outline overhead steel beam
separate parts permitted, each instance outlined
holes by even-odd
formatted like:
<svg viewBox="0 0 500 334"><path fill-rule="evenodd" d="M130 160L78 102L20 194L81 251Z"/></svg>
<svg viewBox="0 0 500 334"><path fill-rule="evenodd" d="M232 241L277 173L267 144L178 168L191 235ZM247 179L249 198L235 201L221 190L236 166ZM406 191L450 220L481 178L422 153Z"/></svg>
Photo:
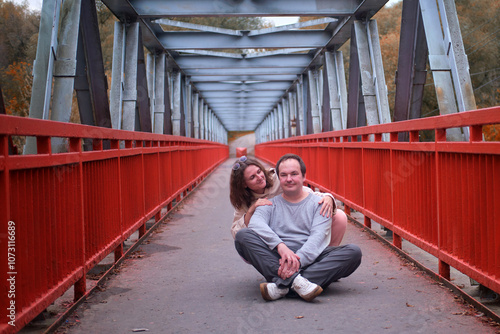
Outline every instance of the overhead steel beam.
<svg viewBox="0 0 500 334"><path fill-rule="evenodd" d="M228 118L232 116L239 117L245 116L245 113L250 113L260 115L265 115L267 111L256 110L252 109L236 109L232 108L234 109L224 109L224 111L218 112L217 115L222 115L226 116L223 118Z"/></svg>
<svg viewBox="0 0 500 334"><path fill-rule="evenodd" d="M196 85L197 89L204 91L215 91L220 90L224 91L228 90L237 91L244 91L267 90L284 90L288 89L291 83L285 82L265 82L267 83L247 84L236 84L214 83L199 83Z"/></svg>
<svg viewBox="0 0 500 334"><path fill-rule="evenodd" d="M243 54L237 53L225 52L221 52L206 50L199 49L197 50L184 49L182 50L175 50L173 51L178 51L178 55L176 55L176 57L181 56L188 54L198 55L205 56L212 56L226 58L231 58L242 59L245 57Z"/></svg>
<svg viewBox="0 0 500 334"><path fill-rule="evenodd" d="M342 16L354 14L359 5L360 0L311 1L295 0L281 0L265 1L243 0L221 0L217 1L195 0L172 0L166 1L144 0L131 0L130 3L139 15L143 17L164 17L187 16L283 16ZM112 0L105 3L117 7L124 1L117 0Z"/></svg>
<svg viewBox="0 0 500 334"><path fill-rule="evenodd" d="M253 108L251 109L261 108L265 109L266 108L272 107L274 103L253 103L250 105L246 103L240 102L227 103L223 102L218 102L214 103L209 103L210 107L221 107L221 108L229 106L235 108L239 107L242 108L248 108L246 109Z"/></svg>
<svg viewBox="0 0 500 334"><path fill-rule="evenodd" d="M244 103L248 104L259 103L273 103L277 102L275 97L261 98L237 99L239 98L207 98L207 102L210 104L215 103L219 103L223 102L228 104L237 103Z"/></svg>
<svg viewBox="0 0 500 334"><path fill-rule="evenodd" d="M177 64L186 70L189 69L217 69L240 68L266 68L271 67L275 68L286 67L298 67L302 68L310 62L311 57L307 55L297 54L292 55L278 55L258 58L244 59L221 58L219 57L187 55L176 58Z"/></svg>
<svg viewBox="0 0 500 334"><path fill-rule="evenodd" d="M186 22L171 20L165 18L162 19L151 21L157 24L161 24L165 25L178 27L185 28L202 31L229 35L238 36L243 36L242 32L238 30L227 29L216 27L202 25Z"/></svg>
<svg viewBox="0 0 500 334"><path fill-rule="evenodd" d="M199 49L207 49L206 41L210 40L210 49L250 49L273 48L322 48L331 39L331 33L323 30L301 30L297 31L282 31L263 35L249 36L246 34L240 37L236 36L224 35L208 32L193 32L187 31L165 32L157 34L158 39L166 50Z"/></svg>
<svg viewBox="0 0 500 334"><path fill-rule="evenodd" d="M250 92L242 91L238 92L220 91L210 91L206 92L203 92L203 98L207 99L209 98L218 97L222 98L235 96L236 97L246 97L244 96L253 97L275 97L277 98L281 96L281 92L279 91L256 91Z"/></svg>
<svg viewBox="0 0 500 334"><path fill-rule="evenodd" d="M274 55L293 54L297 54L299 53L304 54L308 53L313 50L315 50L315 48L291 48L287 49L280 49L269 51L259 52L255 52L247 53L244 58L250 58L265 57Z"/></svg>
<svg viewBox="0 0 500 334"><path fill-rule="evenodd" d="M236 69L232 68L224 69L188 69L184 70L184 73L189 76L202 75L237 75L235 76L244 75L257 75L288 74L298 75L303 72L303 68L296 68L288 67L286 68L242 68Z"/></svg>
<svg viewBox="0 0 500 334"><path fill-rule="evenodd" d="M335 22L339 20L335 18L327 17L328 18L315 19L282 26L266 28L257 30L251 30L247 36L254 36L272 33L294 29L298 29L322 24Z"/></svg>
<svg viewBox="0 0 500 334"><path fill-rule="evenodd" d="M297 79L297 75L257 75L237 76L217 75L212 76L190 76L191 82L206 82L241 81L293 81Z"/></svg>

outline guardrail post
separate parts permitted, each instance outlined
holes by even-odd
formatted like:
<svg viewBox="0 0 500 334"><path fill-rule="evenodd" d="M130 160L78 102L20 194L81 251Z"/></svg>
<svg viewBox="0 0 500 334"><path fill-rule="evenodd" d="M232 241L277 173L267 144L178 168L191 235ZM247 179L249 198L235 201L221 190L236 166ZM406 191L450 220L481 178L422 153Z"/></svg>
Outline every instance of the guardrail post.
<svg viewBox="0 0 500 334"><path fill-rule="evenodd" d="M86 294L86 274L85 270L82 270L82 276L74 285L74 301L78 300ZM82 138L69 138L69 152L82 152ZM81 220L81 232L82 244L85 248L85 230L84 225L83 202L83 190L82 190L80 202L80 205L82 205ZM81 160L78 165L79 180L80 184L83 184L82 164ZM81 259L82 261L82 265L84 268L85 260L85 249L81 249L82 255ZM50 139L45 142L46 147L50 149L51 148ZM37 136L37 149L40 154L39 141Z"/></svg>
<svg viewBox="0 0 500 334"><path fill-rule="evenodd" d="M140 238L145 235L146 231L146 222L145 222L139 227L138 232L139 230L139 238Z"/></svg>
<svg viewBox="0 0 500 334"><path fill-rule="evenodd" d="M86 294L86 277L85 272L82 277L74 284L74 301L76 302Z"/></svg>
<svg viewBox="0 0 500 334"><path fill-rule="evenodd" d="M372 227L371 223L371 219L369 217L365 216L364 219L364 224L367 228L371 228Z"/></svg>
<svg viewBox="0 0 500 334"><path fill-rule="evenodd" d="M441 260L439 260L439 275L446 279L446 280L450 280L450 265Z"/></svg>
<svg viewBox="0 0 500 334"><path fill-rule="evenodd" d="M401 249L402 247L402 240L401 236L395 233L393 233L393 245L398 248Z"/></svg>
<svg viewBox="0 0 500 334"><path fill-rule="evenodd" d="M46 137L38 136L37 138L36 136L37 154L51 154L51 139L50 137Z"/></svg>
<svg viewBox="0 0 500 334"><path fill-rule="evenodd" d="M114 253L114 260L115 264L123 255L124 246L123 248L123 242L119 242L121 243L115 248Z"/></svg>

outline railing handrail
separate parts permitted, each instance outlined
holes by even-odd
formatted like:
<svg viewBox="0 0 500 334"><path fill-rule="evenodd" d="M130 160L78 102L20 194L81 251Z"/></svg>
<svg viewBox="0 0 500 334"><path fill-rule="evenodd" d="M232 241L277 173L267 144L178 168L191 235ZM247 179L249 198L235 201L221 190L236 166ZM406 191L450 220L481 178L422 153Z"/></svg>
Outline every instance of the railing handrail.
<svg viewBox="0 0 500 334"><path fill-rule="evenodd" d="M497 225L500 217L496 201L500 196L500 141L483 141L482 125L500 123L500 106L468 112L310 135L267 142L255 146L256 157L273 164L285 153L295 153L302 156L307 166L307 183L323 191L331 193L343 202L348 210L352 208L365 215L365 226L371 227L371 218L394 232L393 244L401 249L402 239L406 239L439 259L439 275L450 279L450 265L493 290L500 292L500 269L498 262L500 230ZM447 141L446 129L469 126L470 141ZM435 129L435 142L419 142L418 131ZM398 141L399 132L409 132L409 141ZM381 141L383 133L390 133L390 142ZM370 141L370 135L375 135L374 141Z"/></svg>
<svg viewBox="0 0 500 334"><path fill-rule="evenodd" d="M214 142L202 139L196 139L182 136L159 134L136 131L131 131L114 129L71 123L67 123L49 120L45 120L7 115L0 115L0 134L15 136L29 136L52 137L75 138L87 138L117 140L162 141L180 141L188 143L219 144Z"/></svg>
<svg viewBox="0 0 500 334"><path fill-rule="evenodd" d="M500 106L481 109L451 114L396 122L391 123L367 126L342 130L331 131L322 133L305 135L297 137L291 137L272 141L272 143L283 143L293 141L304 141L329 138L335 138L376 134L395 133L428 130L446 129L458 127L477 126L500 123Z"/></svg>
<svg viewBox="0 0 500 334"><path fill-rule="evenodd" d="M1 312L0 333L16 332L34 318L74 284L75 299L82 298L86 292L86 273L114 250L116 262L123 256L123 242L138 229L140 237L146 234L146 222L153 218L156 224L184 197L221 163L228 158L228 145L210 141L177 136L118 130L45 120L0 115L0 243L3 252L7 253L7 247L17 247L15 261L11 270L15 270L17 291L13 296L0 299ZM17 155L9 152L12 145L11 139L16 136L37 137L37 154ZM51 141L53 137L68 139L67 153L52 153ZM14 300L15 327L9 324L5 312ZM6 281L7 256L0 258L0 280ZM15 225L15 243L7 240L10 221Z"/></svg>

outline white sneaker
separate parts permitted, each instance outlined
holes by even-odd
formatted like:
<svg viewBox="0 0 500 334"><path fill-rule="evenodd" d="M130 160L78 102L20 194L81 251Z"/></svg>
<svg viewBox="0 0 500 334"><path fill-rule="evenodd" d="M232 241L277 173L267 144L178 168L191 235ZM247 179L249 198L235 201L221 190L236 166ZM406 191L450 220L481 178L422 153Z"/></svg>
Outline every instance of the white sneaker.
<svg viewBox="0 0 500 334"><path fill-rule="evenodd" d="M282 289L278 287L275 283L262 283L261 282L260 287L261 294L263 298L264 299L268 301L273 301L284 297L289 291L289 289L287 288Z"/></svg>
<svg viewBox="0 0 500 334"><path fill-rule="evenodd" d="M311 282L299 274L294 280L291 287L300 297L307 301L311 301L320 294L324 290L320 286L316 284Z"/></svg>

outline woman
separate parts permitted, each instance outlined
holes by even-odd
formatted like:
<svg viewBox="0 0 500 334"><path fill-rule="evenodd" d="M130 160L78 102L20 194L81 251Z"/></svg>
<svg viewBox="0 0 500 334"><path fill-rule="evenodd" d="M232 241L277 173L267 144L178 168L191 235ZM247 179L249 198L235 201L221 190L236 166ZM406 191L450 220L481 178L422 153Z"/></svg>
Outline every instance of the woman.
<svg viewBox="0 0 500 334"><path fill-rule="evenodd" d="M235 210L231 231L233 238L240 229L247 227L253 214L258 206L272 204L268 199L276 196L282 193L278 177L272 167L268 172L261 163L256 160L243 156L233 164L230 179L230 200ZM335 203L332 195L315 192L313 193L323 198L319 203L323 203L320 213L324 216L328 217L332 216L331 240L329 246L339 246L346 231L347 221L347 217L344 212L335 208ZM310 188L304 187L304 191L313 192Z"/></svg>

